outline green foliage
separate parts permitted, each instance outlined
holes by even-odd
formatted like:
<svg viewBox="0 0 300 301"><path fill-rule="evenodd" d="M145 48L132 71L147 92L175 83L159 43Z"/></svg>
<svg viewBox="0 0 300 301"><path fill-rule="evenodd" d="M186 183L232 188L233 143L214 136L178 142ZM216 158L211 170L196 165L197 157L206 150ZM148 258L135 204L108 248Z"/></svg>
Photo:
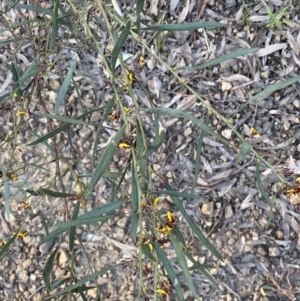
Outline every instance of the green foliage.
<svg viewBox="0 0 300 301"><path fill-rule="evenodd" d="M200 299L193 282L192 271L199 271L218 288L217 282L209 272L212 266L199 264L193 257L193 252L187 246L186 237L172 212L160 208L156 203L159 199L163 201L168 197L172 202L172 207L182 218L198 242L218 260L223 261L220 252L206 236L184 207L182 200L203 199L207 197L195 193L200 169L201 156L205 136L211 136L235 152L235 164L240 164L249 153L268 167L274 169L251 145L251 141L245 138L224 116L203 100L192 84L188 84L180 72L207 69L238 57L255 53L259 48L238 49L210 60L198 66L188 66L175 69L159 56L170 32L204 29L209 30L227 27L221 22L197 22L144 26L140 15L144 12L144 0L137 0L135 25L132 20L112 11L110 6L100 1L79 6L70 1L71 10L66 12L58 0L52 0L52 8L45 9L41 7L16 3L7 5L6 10L27 10L35 16L10 25L9 30L19 27L31 29L25 39L30 39L30 32L37 27L45 28L45 37L31 41L36 57L24 70L16 58L16 52L2 67L9 63L13 81L13 93L6 93L0 99L1 105L14 103L17 109L45 119L47 126L47 133L29 127L20 116L10 115L14 126L11 134L6 136L0 144L0 151L11 151L11 161L0 166L6 215L10 214L10 189L13 185L13 171L20 174L18 162L14 162L13 158L18 147L17 140L19 131L27 131L33 139L25 146L37 148L43 146L52 161L45 163L22 162L24 168L47 172L48 179L44 185L36 189L27 185L27 178L20 181L25 200L31 200L36 208L48 198L55 210L63 203L65 221L57 223L53 229L48 215L39 213L45 234L39 245L55 240L56 246L50 251L42 273L46 289L42 300L62 300L76 294L86 301L86 291L97 287L99 300L104 300L96 279L111 270L121 268L117 265L105 267L95 272L86 250L88 242L84 245L76 230L83 227L94 230L117 218L130 215L132 237L137 249L136 258L132 261L139 274L137 300L141 300L143 294L150 294L156 301L159 294L175 292L177 300L184 300L183 283L187 286L196 300ZM151 160L167 145L167 134L161 119L167 115L190 122L201 131L195 151L195 171L191 191L177 192L169 183L164 183L162 175L157 174ZM207 112L207 117L203 120L183 110L153 105L151 93L145 85L137 80L127 61L136 55L122 52L129 37L144 51L146 56L161 64L178 85L182 85ZM75 78L81 61L88 62L89 50L101 59L101 68L105 69L104 88L113 94L113 98L101 100L102 107L85 107L82 100L84 96ZM94 126L96 130L91 151L91 171L87 174L80 173L77 167L84 157L72 144L73 135L78 127ZM53 271L63 241L68 236L70 259L68 266L72 276L64 279L54 279ZM250 98L241 108L275 91L291 85L300 79L300 75L272 85ZM152 140L146 135L142 115L146 108L137 97L134 84L146 94L149 115L153 126ZM219 118L233 133L239 144L238 148L233 145L211 126L211 117ZM61 67L66 62L59 50L69 47L59 30L65 30L65 35L73 39L75 56L68 62L66 70ZM91 206L93 198L101 197L95 194L101 182L109 185L109 197L101 207ZM78 279L76 274L77 246L86 258L88 275ZM77 104L82 113L76 117L68 114L67 105L70 92L76 90ZM258 187L263 197L271 206L270 215L275 207L262 183L257 162L256 178ZM280 28L284 14L289 7L285 7L278 15L269 12L270 20L269 27ZM26 220L25 216L16 232L0 250L0 259L4 258ZM150 261L152 266L153 287L144 287L144 269ZM123 150L127 160L120 171L115 171L112 163ZM49 111L44 93L45 89L56 97L53 111ZM149 43L141 37L150 32L158 41L157 49L151 49ZM168 259L164 246L165 241L169 241L176 255L176 260ZM97 30L105 31L105 49L98 41ZM106 137L105 130L110 131L111 139L99 149L99 141ZM128 113L124 100L127 96L132 100L132 112ZM0 42L0 47L4 48L10 43L18 43L18 38ZM101 116L98 123L88 121L95 112ZM119 125L106 126L109 118L113 119ZM97 91L97 85L91 80L92 90ZM47 165L52 163L56 166L54 172ZM40 113L32 109L33 105L39 106ZM65 153L66 144L71 148L70 152ZM86 282L93 282L93 286L86 286ZM128 190L128 177L131 186ZM156 183L164 184L157 188ZM176 272L175 265L181 269ZM60 137L65 140L60 144ZM188 266L188 259L193 265ZM156 17L164 17L159 13ZM98 96L95 92L95 102Z"/></svg>

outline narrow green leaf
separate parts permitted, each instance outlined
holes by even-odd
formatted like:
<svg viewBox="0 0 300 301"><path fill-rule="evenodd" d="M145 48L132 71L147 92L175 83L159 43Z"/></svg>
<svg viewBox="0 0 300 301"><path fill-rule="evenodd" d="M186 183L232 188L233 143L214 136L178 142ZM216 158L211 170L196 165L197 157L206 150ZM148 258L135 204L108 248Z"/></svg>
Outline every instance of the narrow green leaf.
<svg viewBox="0 0 300 301"><path fill-rule="evenodd" d="M16 232L14 236L8 240L4 246L0 249L0 262L4 259L6 254L9 249L10 245L16 240L16 237L20 229L20 227Z"/></svg>
<svg viewBox="0 0 300 301"><path fill-rule="evenodd" d="M267 192L264 188L261 180L259 168L259 163L258 161L256 168L256 179L259 190L262 196L270 206L270 210L268 216L268 221L266 227L266 228L268 227L270 223L273 218L274 203L275 202L271 200Z"/></svg>
<svg viewBox="0 0 300 301"><path fill-rule="evenodd" d="M132 232L133 240L136 241L137 234L138 224L139 217L138 216L139 205L140 199L139 201L138 182L138 174L136 170L137 167L136 166L135 158L133 158L132 161L132 211L131 216Z"/></svg>
<svg viewBox="0 0 300 301"><path fill-rule="evenodd" d="M115 266L110 266L95 273L94 273L82 278L81 280L74 284L46 298L45 300L48 300L55 297L62 295L71 291L76 288L77 288L81 286L85 283L87 282L94 281L96 277L100 276L117 267L117 265L113 265Z"/></svg>
<svg viewBox="0 0 300 301"><path fill-rule="evenodd" d="M58 134L69 127L72 124L68 123L67 123L60 126L49 133L28 144L26 145L29 146L30 146L38 144ZM103 108L96 108L81 115L75 118L75 119L79 119L78 120L95 112L103 110Z"/></svg>
<svg viewBox="0 0 300 301"><path fill-rule="evenodd" d="M58 33L58 8L59 0L56 0L54 3L54 8L52 20L51 41L50 39L49 51L51 51L53 48L56 41L56 40ZM57 115L57 110L56 113Z"/></svg>
<svg viewBox="0 0 300 301"><path fill-rule="evenodd" d="M86 197L88 198L92 192L95 186L105 171L111 160L117 147L123 136L125 131L125 126L124 124L115 136L112 142L110 142L103 153L94 173L91 179L88 189L86 193Z"/></svg>
<svg viewBox="0 0 300 301"><path fill-rule="evenodd" d="M183 301L184 301L184 297L183 294L182 289L179 282L177 278L174 270L171 264L167 258L164 252L159 246L157 242L155 241L153 244L155 250L158 257L166 271L169 277L169 278L173 285L175 289L178 299L178 300Z"/></svg>
<svg viewBox="0 0 300 301"><path fill-rule="evenodd" d="M176 225L175 223L174 229L173 227L172 233L184 247L186 247L186 243L184 239L184 238Z"/></svg>
<svg viewBox="0 0 300 301"><path fill-rule="evenodd" d="M61 198L75 196L76 194L65 193L59 192L54 191L42 188L39 188L40 191L47 195L57 198Z"/></svg>
<svg viewBox="0 0 300 301"><path fill-rule="evenodd" d="M40 193L35 191L31 189L26 189L25 192L27 192L31 195L35 196L39 196L40 194Z"/></svg>
<svg viewBox="0 0 300 301"><path fill-rule="evenodd" d="M236 163L238 164L242 162L249 151L251 146L250 142L248 141L250 140L244 140L241 146L238 156L236 158Z"/></svg>
<svg viewBox="0 0 300 301"><path fill-rule="evenodd" d="M50 145L47 141L42 140L41 143L47 150L49 150L50 153L54 154L54 152L55 152L53 147L51 146ZM36 137L37 137L37 140L36 141L42 138L42 137L35 132L33 131L29 128L27 130Z"/></svg>
<svg viewBox="0 0 300 301"><path fill-rule="evenodd" d="M95 217L103 215L105 215L112 212L129 200L126 199L124 200L118 200L104 205L100 207L93 208L92 210L85 213L79 216L78 219L86 219Z"/></svg>
<svg viewBox="0 0 300 301"><path fill-rule="evenodd" d="M112 67L112 71L115 70L115 67L118 56L121 51L124 44L130 32L130 22L128 21L116 44L115 45L112 55L112 60L111 65Z"/></svg>
<svg viewBox="0 0 300 301"><path fill-rule="evenodd" d="M238 49L226 54L220 56L214 59L212 59L205 63L199 66L186 66L178 68L178 69L189 70L199 70L218 65L228 60L241 56L251 53L256 52L261 49L258 47L254 47L256 48L248 48Z"/></svg>
<svg viewBox="0 0 300 301"><path fill-rule="evenodd" d="M145 160L155 152L157 151L159 147L163 144L166 139L166 133L163 131L161 131L159 135L156 136L154 141L153 142L149 147L146 152L144 156L144 160Z"/></svg>
<svg viewBox="0 0 300 301"><path fill-rule="evenodd" d="M37 62L40 58L40 54L38 54L35 58L22 75L20 79L20 82L22 82L33 76L39 72L38 68L36 68L37 66Z"/></svg>
<svg viewBox="0 0 300 301"><path fill-rule="evenodd" d="M51 289L51 274L53 267L56 256L59 250L59 245L53 252L50 256L46 263L46 264L43 270L43 279L46 287L49 292Z"/></svg>
<svg viewBox="0 0 300 301"><path fill-rule="evenodd" d="M71 227L69 233L69 247L70 251L73 251L74 245L75 235L76 227ZM80 207L80 203L78 200L75 206L73 211L72 220L76 220L77 219Z"/></svg>
<svg viewBox="0 0 300 301"><path fill-rule="evenodd" d="M137 124L136 131L136 148L137 156L140 162L139 163L140 171L139 169L140 174L146 182L147 181L148 181L147 177L148 171L146 160L143 155L144 153L143 138L141 132L140 126L138 125Z"/></svg>
<svg viewBox="0 0 300 301"><path fill-rule="evenodd" d="M11 93L7 93L1 96L0 97L0 104L3 102L5 102L7 98L11 97Z"/></svg>
<svg viewBox="0 0 300 301"><path fill-rule="evenodd" d="M158 111L167 114L172 115L177 117L186 119L192 121L192 122L203 130L207 132L209 135L213 136L227 145L230 146L230 145L229 141L224 138L212 130L212 129L199 119L192 115L183 111L182 111L175 109L170 108L156 107L158 108L153 108L150 110Z"/></svg>
<svg viewBox="0 0 300 301"><path fill-rule="evenodd" d="M145 254L145 256L154 263L156 262L156 260L153 255L153 254L149 246L149 244L145 244L144 242L141 247L143 254Z"/></svg>
<svg viewBox="0 0 300 301"><path fill-rule="evenodd" d="M88 125L91 123L87 123L83 121L74 118L70 118L63 116L53 114L49 114L41 112L34 112L35 115L46 117L48 118L57 120L62 121L66 123L75 124Z"/></svg>
<svg viewBox="0 0 300 301"><path fill-rule="evenodd" d="M67 231L67 229L63 228L58 228L60 229L55 229L55 230L51 232L47 235L39 242L39 246L40 246L49 241L57 237L61 234Z"/></svg>
<svg viewBox="0 0 300 301"><path fill-rule="evenodd" d="M45 231L46 235L50 234L49 233L48 224L47 226L46 220L42 212L40 212L40 214L42 225Z"/></svg>
<svg viewBox="0 0 300 301"><path fill-rule="evenodd" d="M286 87L298 81L300 81L300 75L299 75L291 78L269 86L262 91L258 93L249 99L238 111L240 111L245 107L250 104L254 101L260 98L262 99L265 98L274 91L281 90Z"/></svg>
<svg viewBox="0 0 300 301"><path fill-rule="evenodd" d="M16 62L12 62L11 65L11 69L13 76L13 80L14 92L16 93L19 103L21 100L21 89L19 79L20 77L19 70L18 70Z"/></svg>
<svg viewBox="0 0 300 301"><path fill-rule="evenodd" d="M50 291L52 291L63 285L65 283L69 281L70 281L70 277L66 277L66 278L61 279L51 284L51 288Z"/></svg>
<svg viewBox="0 0 300 301"><path fill-rule="evenodd" d="M144 4L144 0L137 0L136 9L137 18L136 22L137 30L137 34L140 35L140 23L141 13L143 9Z"/></svg>
<svg viewBox="0 0 300 301"><path fill-rule="evenodd" d="M177 259L180 266L187 285L190 291L192 292L193 296L199 300L199 297L196 291L190 274L187 263L186 259L185 254L182 250L180 245L175 237L171 234L170 233L169 237L171 241L177 256Z"/></svg>
<svg viewBox="0 0 300 301"><path fill-rule="evenodd" d="M93 169L95 166L95 162L97 149L99 144L99 141L100 133L103 128L103 122L106 121L106 120L108 116L111 112L114 105L115 97L114 95L106 106L104 111L103 116L97 128L96 136L94 140L93 146L92 163Z"/></svg>
<svg viewBox="0 0 300 301"><path fill-rule="evenodd" d="M10 216L10 200L9 196L10 196L9 184L9 180L6 175L6 171L4 167L1 165L0 164L0 169L2 172L3 181L4 191L4 195L5 209L5 213L6 213L9 218Z"/></svg>
<svg viewBox="0 0 300 301"><path fill-rule="evenodd" d="M74 60L70 66L68 70L68 72L61 87L57 96L57 99L55 105L55 114L58 114L58 111L65 97L70 85L75 67L76 65L76 60Z"/></svg>
<svg viewBox="0 0 300 301"><path fill-rule="evenodd" d="M5 40L0 42L0 47L6 46L7 44L19 42L21 41L18 39L7 39Z"/></svg>
<svg viewBox="0 0 300 301"><path fill-rule="evenodd" d="M176 207L182 214L184 218L185 218L191 229L194 233L199 239L202 244L217 258L222 261L223 261L222 257L221 256L217 251L210 243L203 234L191 218L186 212L183 206L181 201L175 196L170 195L172 200L174 203ZM169 191L173 191L172 187L168 184L166 186L166 193L168 194Z"/></svg>
<svg viewBox="0 0 300 301"><path fill-rule="evenodd" d="M167 31L179 31L196 30L202 28L213 28L226 27L226 24L216 22L204 21L202 22L180 23L168 24L153 26L149 27L141 28L141 30L148 30Z"/></svg>

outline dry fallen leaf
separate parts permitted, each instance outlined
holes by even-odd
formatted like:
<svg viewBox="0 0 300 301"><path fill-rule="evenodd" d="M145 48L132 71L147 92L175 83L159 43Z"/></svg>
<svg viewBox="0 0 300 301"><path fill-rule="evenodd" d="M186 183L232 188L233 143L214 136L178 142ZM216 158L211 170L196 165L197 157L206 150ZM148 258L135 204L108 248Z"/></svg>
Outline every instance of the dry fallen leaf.
<svg viewBox="0 0 300 301"><path fill-rule="evenodd" d="M276 43L278 44L273 44L264 48L261 49L257 52L256 53L258 57L266 56L277 51L287 47L287 43Z"/></svg>
<svg viewBox="0 0 300 301"><path fill-rule="evenodd" d="M287 33L287 39L290 46L295 53L295 54L299 55L300 51L299 45L297 43L293 36L290 32L288 28Z"/></svg>
<svg viewBox="0 0 300 301"><path fill-rule="evenodd" d="M170 3L170 13L174 13L175 10L179 2L179 0L171 0Z"/></svg>
<svg viewBox="0 0 300 301"><path fill-rule="evenodd" d="M189 0L186 0L186 6L184 7L179 15L178 19L178 23L179 23L183 22L186 18L189 10L190 2Z"/></svg>
<svg viewBox="0 0 300 301"><path fill-rule="evenodd" d="M158 13L158 0L153 0L152 2L151 0L150 10L150 14L152 14L156 16Z"/></svg>

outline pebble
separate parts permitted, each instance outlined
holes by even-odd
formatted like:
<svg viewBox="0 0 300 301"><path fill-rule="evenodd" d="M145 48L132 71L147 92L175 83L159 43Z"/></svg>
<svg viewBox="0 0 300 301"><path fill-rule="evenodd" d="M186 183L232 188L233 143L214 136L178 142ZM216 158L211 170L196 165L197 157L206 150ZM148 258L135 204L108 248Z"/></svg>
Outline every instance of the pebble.
<svg viewBox="0 0 300 301"><path fill-rule="evenodd" d="M32 260L30 259L25 260L22 264L23 268L26 269L30 266L31 266L32 262Z"/></svg>
<svg viewBox="0 0 300 301"><path fill-rule="evenodd" d="M189 127L184 131L184 136L186 137L192 134L192 129L193 128Z"/></svg>
<svg viewBox="0 0 300 301"><path fill-rule="evenodd" d="M122 217L124 218L119 219L117 222L118 227L123 228L125 228L126 224L128 220L128 218L126 217Z"/></svg>
<svg viewBox="0 0 300 301"><path fill-rule="evenodd" d="M43 254L49 253L48 252L51 247L53 243L54 239L52 239L48 241L39 247L39 251Z"/></svg>
<svg viewBox="0 0 300 301"><path fill-rule="evenodd" d="M230 219L233 215L233 213L232 206L228 205L225 207L225 219Z"/></svg>
<svg viewBox="0 0 300 301"><path fill-rule="evenodd" d="M207 203L203 204L201 210L204 215L212 215L214 211L214 203L212 202Z"/></svg>
<svg viewBox="0 0 300 301"><path fill-rule="evenodd" d="M27 285L25 283L21 282L19 282L18 287L19 285L19 289L21 292L25 292L27 289Z"/></svg>
<svg viewBox="0 0 300 301"><path fill-rule="evenodd" d="M229 139L230 138L232 134L232 130L230 129L226 129L222 131L222 136L226 138L227 139Z"/></svg>
<svg viewBox="0 0 300 301"><path fill-rule="evenodd" d="M59 256L59 264L62 265L66 263L69 259L69 254L64 250L62 250Z"/></svg>
<svg viewBox="0 0 300 301"><path fill-rule="evenodd" d="M29 277L27 271L24 270L22 271L21 272L17 274L19 279L20 280L25 283L27 283L29 279Z"/></svg>
<svg viewBox="0 0 300 301"><path fill-rule="evenodd" d="M222 91L227 91L231 89L232 87L231 83L229 82L227 82L223 81L222 84Z"/></svg>
<svg viewBox="0 0 300 301"><path fill-rule="evenodd" d="M279 249L277 248L279 247L270 247L269 250L269 256L272 257L276 257L280 256L281 253Z"/></svg>

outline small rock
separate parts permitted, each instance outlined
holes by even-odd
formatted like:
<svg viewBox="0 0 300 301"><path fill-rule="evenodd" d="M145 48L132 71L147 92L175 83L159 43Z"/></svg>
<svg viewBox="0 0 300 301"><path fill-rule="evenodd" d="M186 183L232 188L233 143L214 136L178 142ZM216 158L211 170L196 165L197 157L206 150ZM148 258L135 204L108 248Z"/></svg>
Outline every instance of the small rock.
<svg viewBox="0 0 300 301"><path fill-rule="evenodd" d="M231 83L229 82L224 82L226 81L222 82L222 91L227 91L231 89L232 87Z"/></svg>
<svg viewBox="0 0 300 301"><path fill-rule="evenodd" d="M128 220L128 218L126 217L122 217L124 218L119 219L117 222L118 227L123 228L125 228L126 224Z"/></svg>
<svg viewBox="0 0 300 301"><path fill-rule="evenodd" d="M300 108L300 100L298 99L296 99L293 103L293 104L296 108Z"/></svg>
<svg viewBox="0 0 300 301"><path fill-rule="evenodd" d="M89 137L92 133L92 129L88 127L85 127L79 131L79 133L80 137L85 138Z"/></svg>
<svg viewBox="0 0 300 301"><path fill-rule="evenodd" d="M10 299L7 300L12 300L10 298L12 294L12 291L9 289L5 288L4 291L5 296Z"/></svg>
<svg viewBox="0 0 300 301"><path fill-rule="evenodd" d="M32 260L30 259L25 260L22 264L23 268L26 269L30 266L31 266L32 262Z"/></svg>
<svg viewBox="0 0 300 301"><path fill-rule="evenodd" d="M266 256L266 252L264 248L260 246L257 248L257 254L258 254L264 257Z"/></svg>
<svg viewBox="0 0 300 301"><path fill-rule="evenodd" d="M300 203L300 197L297 195L291 195L289 198L289 200L292 205L296 205Z"/></svg>
<svg viewBox="0 0 300 301"><path fill-rule="evenodd" d="M20 280L25 283L27 283L29 279L28 274L26 270L21 271L19 274L18 272L18 276L19 280Z"/></svg>
<svg viewBox="0 0 300 301"><path fill-rule="evenodd" d="M186 43L187 39L189 36L190 35L190 31L176 31L175 30L174 35L179 45L184 45L182 44Z"/></svg>
<svg viewBox="0 0 300 301"><path fill-rule="evenodd" d="M226 129L222 131L222 136L226 138L227 139L229 139L230 138L232 134L232 130L230 129Z"/></svg>
<svg viewBox="0 0 300 301"><path fill-rule="evenodd" d="M188 127L184 132L184 136L186 137L192 134L192 131L191 127Z"/></svg>
<svg viewBox="0 0 300 301"><path fill-rule="evenodd" d="M212 215L214 211L214 203L212 202L207 203L203 204L203 205L201 209L201 210L204 215Z"/></svg>
<svg viewBox="0 0 300 301"><path fill-rule="evenodd" d="M233 213L232 206L228 205L225 207L225 219L230 219L233 215Z"/></svg>
<svg viewBox="0 0 300 301"><path fill-rule="evenodd" d="M229 238L228 243L230 245L234 245L236 242L236 240L232 238Z"/></svg>
<svg viewBox="0 0 300 301"><path fill-rule="evenodd" d="M55 277L58 279L66 273L66 271L58 267L55 269Z"/></svg>
<svg viewBox="0 0 300 301"><path fill-rule="evenodd" d="M226 7L235 7L236 5L236 0L226 0Z"/></svg>
<svg viewBox="0 0 300 301"><path fill-rule="evenodd" d="M59 256L59 264L62 265L66 263L69 259L69 257L68 253L64 250L62 250Z"/></svg>
<svg viewBox="0 0 300 301"><path fill-rule="evenodd" d="M95 300L97 299L97 293L96 289L91 289L90 291L89 289L87 295L91 297Z"/></svg>
<svg viewBox="0 0 300 301"><path fill-rule="evenodd" d="M285 131L288 131L290 128L290 123L288 121L284 121L283 126Z"/></svg>
<svg viewBox="0 0 300 301"><path fill-rule="evenodd" d="M276 257L280 256L281 253L279 249L277 248L279 247L270 247L269 250L269 256L272 257Z"/></svg>
<svg viewBox="0 0 300 301"><path fill-rule="evenodd" d="M279 240L283 239L284 235L282 231L281 230L277 230L276 232L276 236Z"/></svg>
<svg viewBox="0 0 300 301"><path fill-rule="evenodd" d="M21 282L19 282L18 287L19 285L19 289L21 292L25 292L27 289L27 285L25 283Z"/></svg>
<svg viewBox="0 0 300 301"><path fill-rule="evenodd" d="M39 247L39 251L43 254L49 253L48 252L51 247L53 243L54 239L52 239L48 241L41 246Z"/></svg>

